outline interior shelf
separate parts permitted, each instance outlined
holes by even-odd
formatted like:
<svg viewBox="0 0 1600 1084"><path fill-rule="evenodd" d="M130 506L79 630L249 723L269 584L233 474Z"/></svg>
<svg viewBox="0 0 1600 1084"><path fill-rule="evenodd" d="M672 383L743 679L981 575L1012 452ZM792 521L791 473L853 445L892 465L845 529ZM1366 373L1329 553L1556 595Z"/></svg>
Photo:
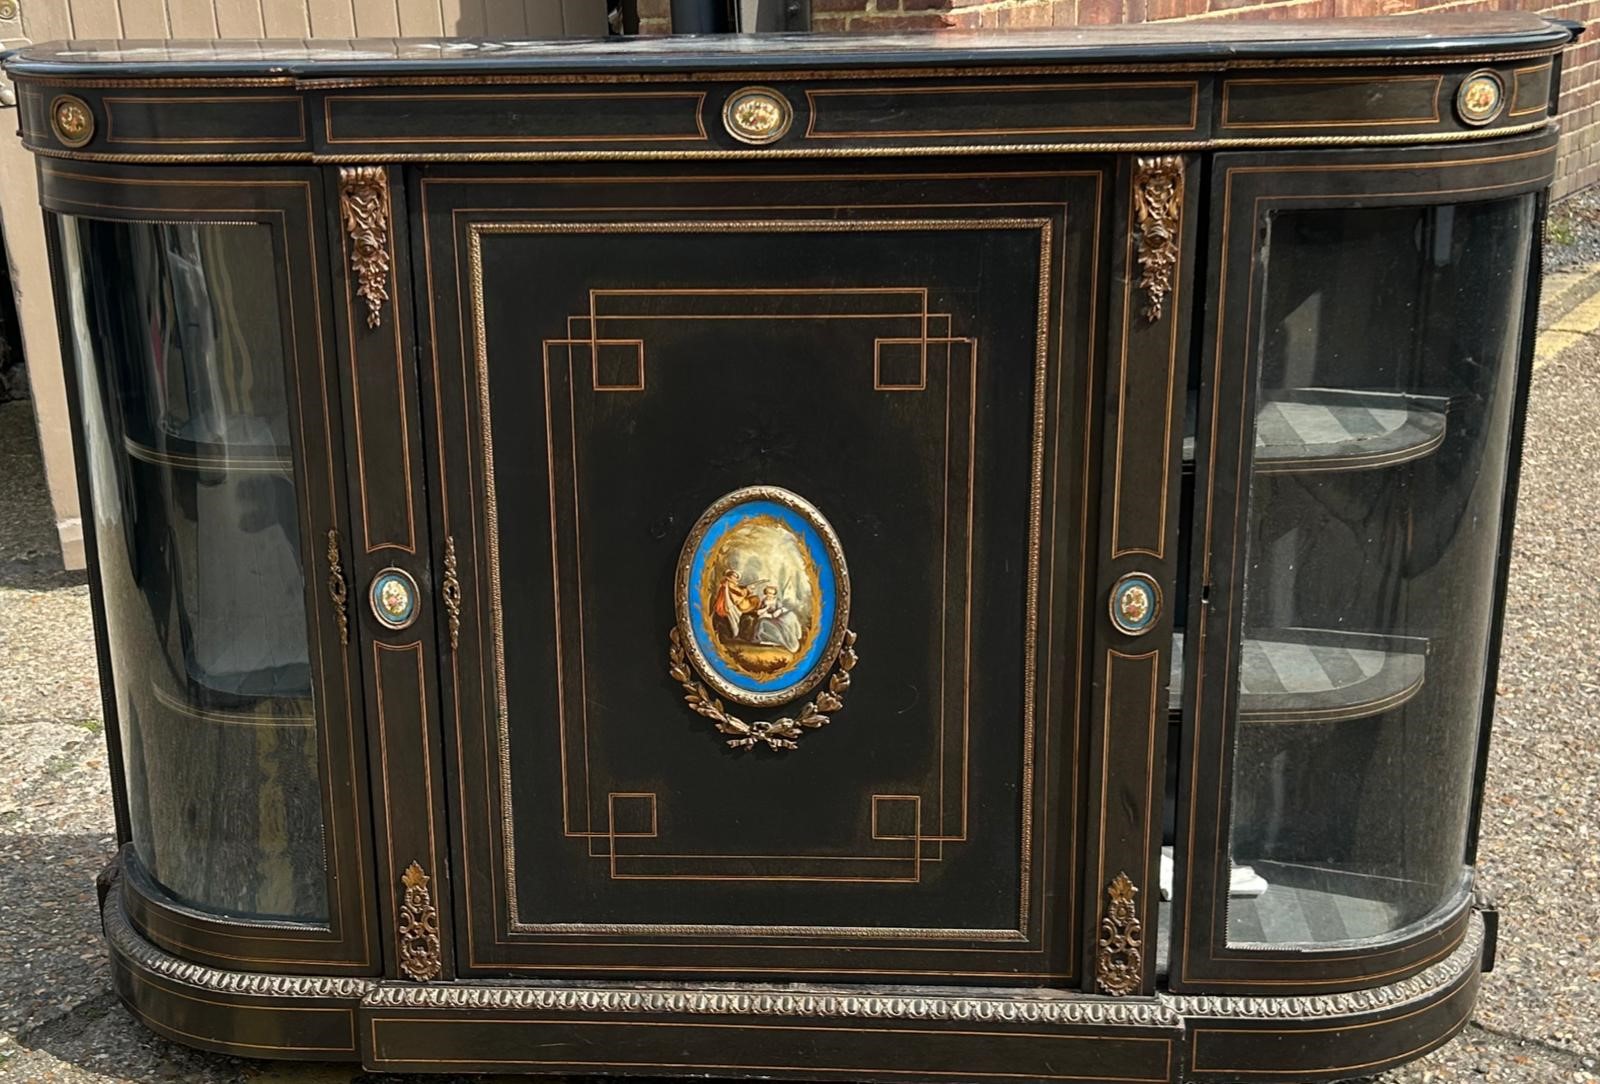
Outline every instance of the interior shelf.
<svg viewBox="0 0 1600 1084"><path fill-rule="evenodd" d="M131 457L152 464L176 469L199 470L221 470L239 472L289 473L293 468L293 461L287 450L268 446L250 446L227 448L215 445L186 445L177 447L156 448L125 435L124 448Z"/></svg>
<svg viewBox="0 0 1600 1084"><path fill-rule="evenodd" d="M1228 902L1229 941L1234 947L1277 948L1287 944L1325 944L1381 937L1404 925L1405 916L1397 901L1404 898L1405 882L1334 869L1259 860L1251 864L1268 886L1261 894L1249 897L1231 897Z"/></svg>
<svg viewBox="0 0 1600 1084"><path fill-rule="evenodd" d="M1323 472L1372 469L1404 463L1430 454L1444 441L1447 398L1391 392L1312 388L1269 392L1256 417L1254 469L1257 474ZM1186 435L1182 450L1186 463L1194 460L1195 438Z"/></svg>
<svg viewBox="0 0 1600 1084"><path fill-rule="evenodd" d="M1279 629L1245 636L1241 650L1238 718L1251 723L1307 723L1360 719L1393 709L1409 700L1425 683L1426 639L1314 629ZM1178 703L1183 687L1183 634L1175 633L1170 696Z"/></svg>
<svg viewBox="0 0 1600 1084"><path fill-rule="evenodd" d="M156 700L169 710L193 720L222 726L281 729L315 729L316 721L312 710L310 698L264 697L253 702L250 706L225 708L211 707L168 691L159 684L151 684L151 690Z"/></svg>

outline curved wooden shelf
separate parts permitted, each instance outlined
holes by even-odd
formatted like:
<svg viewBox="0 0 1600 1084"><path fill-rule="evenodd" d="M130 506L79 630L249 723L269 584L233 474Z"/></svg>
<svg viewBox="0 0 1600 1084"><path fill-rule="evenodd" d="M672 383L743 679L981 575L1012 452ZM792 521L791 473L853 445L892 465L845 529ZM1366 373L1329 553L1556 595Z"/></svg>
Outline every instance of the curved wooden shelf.
<svg viewBox="0 0 1600 1084"><path fill-rule="evenodd" d="M1238 707L1239 720L1249 723L1308 723L1353 720L1373 716L1402 705L1420 690L1426 678L1426 639L1315 629L1280 629L1246 636L1241 647ZM1183 683L1183 634L1175 634L1171 695L1180 697Z"/></svg>
<svg viewBox="0 0 1600 1084"><path fill-rule="evenodd" d="M1404 463L1430 455L1442 443L1446 430L1447 398L1391 392L1332 389L1296 389L1268 393L1257 413L1253 465L1256 474L1337 472L1375 469ZM1192 461L1196 444L1191 436L1184 441L1184 459Z"/></svg>

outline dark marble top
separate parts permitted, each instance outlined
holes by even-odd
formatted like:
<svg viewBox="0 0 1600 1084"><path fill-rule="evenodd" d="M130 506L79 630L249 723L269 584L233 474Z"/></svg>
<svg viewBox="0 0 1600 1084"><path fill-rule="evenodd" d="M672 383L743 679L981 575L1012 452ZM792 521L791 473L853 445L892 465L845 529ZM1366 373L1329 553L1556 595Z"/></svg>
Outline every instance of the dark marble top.
<svg viewBox="0 0 1600 1084"><path fill-rule="evenodd" d="M995 32L934 31L881 35L824 35L796 34L641 37L550 41L435 38L407 39L213 41L84 41L30 45L11 54L4 63L16 75L95 76L346 76L450 74L466 68L503 72L674 72L1025 64L1228 63L1302 57L1438 56L1555 47L1571 38L1569 27L1529 13L1218 23L1165 23L1052 30Z"/></svg>

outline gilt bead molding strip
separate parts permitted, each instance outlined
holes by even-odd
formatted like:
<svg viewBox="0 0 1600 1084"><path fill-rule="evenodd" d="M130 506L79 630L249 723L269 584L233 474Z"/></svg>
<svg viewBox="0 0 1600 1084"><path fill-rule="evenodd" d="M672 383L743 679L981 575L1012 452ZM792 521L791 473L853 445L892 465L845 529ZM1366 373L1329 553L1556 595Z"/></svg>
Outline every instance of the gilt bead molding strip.
<svg viewBox="0 0 1600 1084"><path fill-rule="evenodd" d="M228 930L231 937L235 930L248 934L268 930L305 935L327 934L329 929L326 923L280 919L264 919L248 920L184 904L166 894L149 874L128 866L126 857L134 846L130 843L122 846L115 869L118 877L126 877L133 891L150 908L150 901L160 901L155 908L151 908L153 915L185 926L183 919L195 920ZM151 221L140 224L164 225L169 223ZM118 222L138 222L132 219L119 219Z"/></svg>
<svg viewBox="0 0 1600 1084"><path fill-rule="evenodd" d="M775 989L719 990L573 988L441 985L404 987L385 984L367 997L367 1005L386 1008L448 1008L518 1011L550 1011L874 1019L1178 1028L1183 1021L1172 1009L1154 1000L1101 1000L1068 993L1054 998L1021 991L1014 997L883 995L837 992L797 993Z"/></svg>
<svg viewBox="0 0 1600 1084"><path fill-rule="evenodd" d="M1472 911L1463 940L1452 953L1410 978L1380 987L1330 994L1271 997L1192 995L1161 995L1160 1000L1183 1017L1287 1019L1347 1016L1397 1008L1426 998L1454 984L1467 974L1480 967L1485 934L1484 922L1480 913Z"/></svg>
<svg viewBox="0 0 1600 1084"><path fill-rule="evenodd" d="M693 150L603 150L459 152L374 152L357 154L324 154L304 151L282 152L179 154L121 154L82 152L30 145L28 150L43 157L113 164L304 163L338 165L386 163L560 161L662 161L813 158L882 158L1064 153L1095 154L1216 151L1261 148L1307 148L1449 144L1511 137L1548 128L1552 121L1545 119L1523 124L1440 133L1335 136L1233 137L1176 141L948 145L762 148Z"/></svg>
<svg viewBox="0 0 1600 1084"><path fill-rule="evenodd" d="M361 999L377 989L378 981L364 978L280 975L263 973L226 971L176 958L152 946L132 927L122 907L119 889L114 888L105 901L102 918L105 935L112 950L151 974L197 989L219 993L272 998L310 998Z"/></svg>
<svg viewBox="0 0 1600 1084"><path fill-rule="evenodd" d="M413 985L361 978L295 976L225 971L175 958L150 945L130 926L115 890L106 899L103 918L107 940L116 953L150 973L197 990L242 996L358 1000L371 1007L731 1015L1181 1027L1185 1018L1294 1020L1351 1016L1401 1008L1450 988L1480 965L1485 932L1482 917L1474 911L1461 944L1444 959L1405 980L1377 988L1328 994L1275 997L1188 995L1159 995L1150 999L1093 999L1068 991L1054 996L1028 990L1009 996L867 994L843 991L795 992L778 988L686 989L663 986L481 986L450 983Z"/></svg>

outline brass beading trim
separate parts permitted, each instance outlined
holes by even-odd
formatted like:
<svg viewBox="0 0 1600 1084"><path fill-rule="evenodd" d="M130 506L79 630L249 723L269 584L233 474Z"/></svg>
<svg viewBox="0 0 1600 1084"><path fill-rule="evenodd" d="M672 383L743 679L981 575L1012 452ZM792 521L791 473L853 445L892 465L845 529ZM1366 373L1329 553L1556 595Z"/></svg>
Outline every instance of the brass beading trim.
<svg viewBox="0 0 1600 1084"><path fill-rule="evenodd" d="M220 993L259 997L359 999L373 992L378 985L374 980L356 977L310 976L228 971L180 959L163 951L139 934L128 919L118 892L114 890L107 895L103 908L102 921L107 943L112 950L154 975L195 988Z"/></svg>
<svg viewBox="0 0 1600 1084"><path fill-rule="evenodd" d="M1406 979L1381 986L1329 994L1252 996L1246 995L1160 995L1158 1000L1184 1017L1266 1019L1324 1018L1377 1012L1412 1004L1456 983L1465 974L1480 967L1485 935L1484 918L1475 909L1470 915L1464 936L1451 954Z"/></svg>
<svg viewBox="0 0 1600 1084"><path fill-rule="evenodd" d="M301 163L331 165L446 162L469 163L535 161L672 161L741 159L878 158L1078 153L1099 154L1380 146L1420 146L1489 140L1525 134L1550 127L1554 120L1543 119L1523 124L1436 133L1285 137L1222 137L1193 140L1023 143L949 145L945 144L656 150L588 149L532 151L456 152L403 152L377 151L361 154L306 152L270 152L174 154L80 152L30 145L30 152L45 157L112 164Z"/></svg>
<svg viewBox="0 0 1600 1084"><path fill-rule="evenodd" d="M1483 917L1474 911L1462 941L1450 955L1409 978L1391 984L1333 994L1254 996L1188 994L1114 1000L1021 989L1004 997L959 993L888 994L868 985L852 991L808 991L763 983L695 989L598 983L478 984L458 983L419 985L356 977L310 976L228 971L175 958L144 939L130 924L115 891L106 898L102 921L112 951L150 973L191 989L255 997L358 999L368 1007L521 1010L586 1013L814 1017L1076 1024L1178 1028L1188 1019L1324 1019L1381 1012L1412 1005L1451 987L1480 965L1485 936Z"/></svg>

